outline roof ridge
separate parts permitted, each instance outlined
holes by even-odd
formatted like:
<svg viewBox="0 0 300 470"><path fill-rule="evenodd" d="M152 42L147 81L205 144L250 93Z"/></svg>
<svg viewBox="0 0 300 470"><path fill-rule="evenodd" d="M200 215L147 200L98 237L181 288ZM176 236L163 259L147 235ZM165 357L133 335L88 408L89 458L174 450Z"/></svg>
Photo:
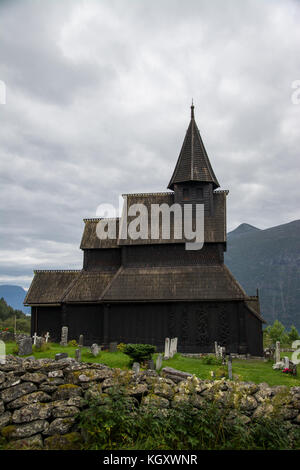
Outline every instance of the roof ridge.
<svg viewBox="0 0 300 470"><path fill-rule="evenodd" d="M75 270L70 269L66 270L60 269L47 269L43 270L34 270L34 273L49 272L79 272L79 274L82 270L78 269L80 270L73 269Z"/></svg>

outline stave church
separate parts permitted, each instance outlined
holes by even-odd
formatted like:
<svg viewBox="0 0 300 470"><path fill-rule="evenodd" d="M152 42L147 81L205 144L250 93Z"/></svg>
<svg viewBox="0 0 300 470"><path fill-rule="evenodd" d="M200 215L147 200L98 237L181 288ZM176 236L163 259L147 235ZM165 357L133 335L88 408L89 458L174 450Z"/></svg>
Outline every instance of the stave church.
<svg viewBox="0 0 300 470"><path fill-rule="evenodd" d="M96 342L106 348L110 342L127 343L146 343L156 345L158 351L163 351L166 337L178 339L178 353L202 353L214 352L214 342L226 347L226 352L263 356L262 318L258 294L249 297L223 262L226 249L226 198L229 191L219 189L220 185L211 165L194 117L194 108L192 104L190 121L177 162L166 191L158 193L123 194L125 210L134 204L141 204L150 209L153 204L171 206L175 204L196 206L201 204L204 209L204 242L202 248L197 250L186 250L187 240L184 235L180 238L174 236L177 219L171 217L171 236L166 240L160 227L156 238L120 238L120 226L126 229L131 219L116 218L117 236L113 238L98 238L97 227L100 219L84 219L84 228L80 248L83 252L83 268L79 270L36 270L24 304L31 307L31 332L40 335L50 332L51 341L60 342L61 326L69 326L69 339L77 339L82 333L86 346Z"/></svg>

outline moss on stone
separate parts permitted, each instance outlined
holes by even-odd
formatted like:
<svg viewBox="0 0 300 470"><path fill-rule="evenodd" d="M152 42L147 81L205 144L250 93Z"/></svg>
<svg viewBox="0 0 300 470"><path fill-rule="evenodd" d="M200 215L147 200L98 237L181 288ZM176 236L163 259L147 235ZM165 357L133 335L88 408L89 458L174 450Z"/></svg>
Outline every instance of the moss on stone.
<svg viewBox="0 0 300 470"><path fill-rule="evenodd" d="M12 433L15 431L16 427L17 426L12 425L8 425L10 426L7 426L3 428L2 427L1 434L4 438L9 439Z"/></svg>
<svg viewBox="0 0 300 470"><path fill-rule="evenodd" d="M81 448L82 443L82 439L79 433L77 432L72 432L67 434L63 435L56 434L52 436L45 439L45 448L49 450L80 450Z"/></svg>
<svg viewBox="0 0 300 470"><path fill-rule="evenodd" d="M80 387L74 384L61 384L63 385L59 385L58 388L58 389L62 390L67 389L79 389Z"/></svg>

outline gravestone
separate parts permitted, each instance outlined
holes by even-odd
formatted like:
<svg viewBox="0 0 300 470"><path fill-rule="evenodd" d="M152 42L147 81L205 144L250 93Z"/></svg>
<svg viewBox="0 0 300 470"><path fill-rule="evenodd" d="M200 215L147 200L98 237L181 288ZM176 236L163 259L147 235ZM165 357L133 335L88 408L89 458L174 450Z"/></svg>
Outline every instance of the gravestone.
<svg viewBox="0 0 300 470"><path fill-rule="evenodd" d="M162 365L162 354L158 354L156 361L156 370L157 370L161 369Z"/></svg>
<svg viewBox="0 0 300 470"><path fill-rule="evenodd" d="M178 353L177 352L178 340L177 336L175 339L174 337L174 354Z"/></svg>
<svg viewBox="0 0 300 470"><path fill-rule="evenodd" d="M228 360L228 376L231 381L233 377L232 372L232 359L231 355L229 355Z"/></svg>
<svg viewBox="0 0 300 470"><path fill-rule="evenodd" d="M21 339L18 344L19 346L19 350L18 355L21 356L28 355L32 354L32 341L31 337L25 337Z"/></svg>
<svg viewBox="0 0 300 470"><path fill-rule="evenodd" d="M36 340L38 337L37 333L35 332L33 336L33 344L36 345Z"/></svg>
<svg viewBox="0 0 300 470"><path fill-rule="evenodd" d="M68 342L68 327L64 326L62 327L61 336L61 340L60 345L63 346L67 346Z"/></svg>
<svg viewBox="0 0 300 470"><path fill-rule="evenodd" d="M75 352L75 359L77 362L81 362L81 349L79 348L80 349L76 349Z"/></svg>
<svg viewBox="0 0 300 470"><path fill-rule="evenodd" d="M177 344L178 338L172 338L170 342L170 350L169 357L172 358L173 358L174 354L178 353L177 352Z"/></svg>
<svg viewBox="0 0 300 470"><path fill-rule="evenodd" d="M139 373L140 369L140 363L136 362L134 362L132 368L133 372L135 373Z"/></svg>
<svg viewBox="0 0 300 470"><path fill-rule="evenodd" d="M84 338L82 334L79 336L79 344L78 342L79 347L83 347L83 338Z"/></svg>
<svg viewBox="0 0 300 470"><path fill-rule="evenodd" d="M147 360L147 369L154 370L155 370L154 362L151 358L151 360Z"/></svg>
<svg viewBox="0 0 300 470"><path fill-rule="evenodd" d="M45 340L41 337L37 337L36 340L36 341L35 345L36 349L41 349L42 345L44 341Z"/></svg>
<svg viewBox="0 0 300 470"><path fill-rule="evenodd" d="M278 341L276 341L275 356L275 363L281 362L280 361L280 342Z"/></svg>
<svg viewBox="0 0 300 470"><path fill-rule="evenodd" d="M284 368L290 368L290 361L288 357L286 355L283 360L284 364Z"/></svg>
<svg viewBox="0 0 300 470"><path fill-rule="evenodd" d="M50 337L50 335L48 331L45 336L45 341L47 344Z"/></svg>
<svg viewBox="0 0 300 470"><path fill-rule="evenodd" d="M164 359L169 359L170 355L170 340L169 338L165 338L165 344Z"/></svg>
<svg viewBox="0 0 300 470"><path fill-rule="evenodd" d="M289 363L289 368L292 372L291 371L292 375L297 376L297 364L294 364L291 360Z"/></svg>
<svg viewBox="0 0 300 470"><path fill-rule="evenodd" d="M174 338L171 338L170 343L170 348L169 357L172 358L173 358L174 354Z"/></svg>
<svg viewBox="0 0 300 470"><path fill-rule="evenodd" d="M92 343L91 349L90 347L91 353L92 353L94 357L98 356L100 350L99 346L95 343L93 345Z"/></svg>
<svg viewBox="0 0 300 470"><path fill-rule="evenodd" d="M118 343L116 342L110 342L109 345L109 351L111 352L115 352L117 351L117 347Z"/></svg>
<svg viewBox="0 0 300 470"><path fill-rule="evenodd" d="M6 360L6 347L4 341L0 340L0 364L5 364Z"/></svg>
<svg viewBox="0 0 300 470"><path fill-rule="evenodd" d="M58 353L55 355L55 359L56 361L67 358L68 357L68 353Z"/></svg>
<svg viewBox="0 0 300 470"><path fill-rule="evenodd" d="M215 354L218 359L219 356L219 351L218 344L215 340L214 344L215 348Z"/></svg>

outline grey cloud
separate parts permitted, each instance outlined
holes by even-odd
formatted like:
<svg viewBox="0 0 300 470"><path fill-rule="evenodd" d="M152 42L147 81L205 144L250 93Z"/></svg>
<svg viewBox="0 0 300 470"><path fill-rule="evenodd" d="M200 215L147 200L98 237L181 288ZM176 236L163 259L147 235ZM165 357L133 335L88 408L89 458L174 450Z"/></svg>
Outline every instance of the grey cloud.
<svg viewBox="0 0 300 470"><path fill-rule="evenodd" d="M299 133L300 107L291 103L291 82L300 78L299 31L300 6L297 0L260 0L202 0L165 0L159 4L143 0L36 1L26 0L0 3L0 79L7 83L7 105L0 105L0 218L0 283L10 278L27 287L33 268L79 268L82 258L79 246L83 226L82 218L95 216L97 206L102 202L117 203L118 195L127 192L148 192L165 190L175 165L189 120L189 105L193 96L196 107L196 119L213 166L223 188L230 190L228 201L228 229L245 222L264 228L299 218Z"/></svg>

